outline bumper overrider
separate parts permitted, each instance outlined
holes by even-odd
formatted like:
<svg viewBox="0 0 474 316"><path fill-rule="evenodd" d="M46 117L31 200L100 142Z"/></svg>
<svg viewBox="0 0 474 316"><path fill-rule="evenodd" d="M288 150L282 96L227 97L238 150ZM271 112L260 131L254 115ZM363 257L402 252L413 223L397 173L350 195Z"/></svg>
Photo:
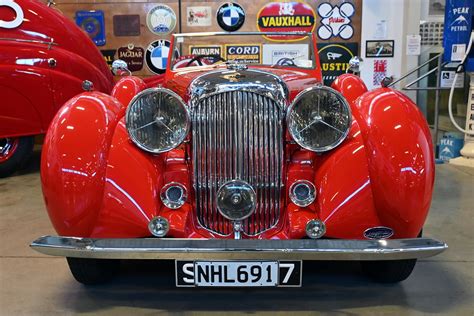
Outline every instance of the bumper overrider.
<svg viewBox="0 0 474 316"><path fill-rule="evenodd" d="M369 240L314 239L291 240L259 240L209 239L178 239L156 238L132 239L103 239L49 236L42 236L29 245L35 250L46 255L69 257L105 259L155 259L159 260L180 259L193 260L214 259L225 259L229 260L238 259L265 259L282 260L287 259L310 260L398 260L430 257L441 253L448 247L446 243L428 238Z"/></svg>

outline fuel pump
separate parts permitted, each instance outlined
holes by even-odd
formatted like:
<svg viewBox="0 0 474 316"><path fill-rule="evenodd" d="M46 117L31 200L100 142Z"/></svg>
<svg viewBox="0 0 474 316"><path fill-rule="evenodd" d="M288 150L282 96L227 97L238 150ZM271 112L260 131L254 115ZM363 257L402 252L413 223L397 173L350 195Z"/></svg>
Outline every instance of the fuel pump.
<svg viewBox="0 0 474 316"><path fill-rule="evenodd" d="M454 126L460 131L465 134L465 145L461 151L462 157L450 160L451 163L470 166L474 167L474 51L472 48L474 39L473 22L473 16L474 0L446 0L446 7L445 18L444 39L443 43L444 49L444 61L448 63L458 63L453 83L450 91L448 108L449 116ZM462 75L466 71L470 77L470 84L469 95L467 105L467 115L465 128L462 128L454 119L452 107L454 91L458 77Z"/></svg>

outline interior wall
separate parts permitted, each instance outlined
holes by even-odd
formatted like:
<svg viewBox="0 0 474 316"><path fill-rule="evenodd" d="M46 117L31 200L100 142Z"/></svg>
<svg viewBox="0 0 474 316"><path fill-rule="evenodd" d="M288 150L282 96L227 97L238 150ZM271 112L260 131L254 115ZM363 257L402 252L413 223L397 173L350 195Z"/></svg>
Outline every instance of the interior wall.
<svg viewBox="0 0 474 316"><path fill-rule="evenodd" d="M421 0L364 0L362 6L362 34L361 38L362 44L361 51L361 55L364 61L361 67L361 76L371 90L378 86L374 84L374 63L378 60L387 60L387 68L386 72L388 76L394 76L395 79L399 78L410 70L417 67L419 56L407 56L406 46L407 42L407 35L412 34L419 34L419 24L421 12ZM394 56L390 58L366 58L366 47L365 43L369 40L394 40ZM385 35L381 39L380 32L376 34L381 22L385 20L386 30ZM416 93L407 93L412 99L416 99Z"/></svg>
<svg viewBox="0 0 474 316"><path fill-rule="evenodd" d="M165 4L171 7L177 16L177 25L172 33L187 32L218 31L223 31L218 25L216 19L217 8L227 1L185 0L180 1L174 0L146 1L139 0L56 0L56 7L73 20L75 20L76 12L86 10L103 10L105 21L106 42L104 46L99 46L99 50L108 51L117 50L121 47L126 47L130 44L144 49L145 51L150 43L160 39L169 40L171 35L156 36L147 28L147 13L155 6L159 4ZM293 1L273 1L277 2L302 2L311 6L315 13L316 21L315 33L321 22L321 18L317 10L322 3L328 3L334 6L347 2L352 3L355 8L355 14L351 18L351 25L354 29L354 34L349 40L344 40L339 37L334 37L328 40L317 39L319 43L357 44L360 51L362 15L362 0L327 0L323 1L305 0L295 0ZM136 36L130 36L120 37L114 36L113 27L113 15L138 14L140 18L140 34ZM241 0L232 2L238 3L244 8L246 15L245 23L239 31L257 31L257 15L262 8L271 1L261 0ZM212 7L211 26L188 26L186 21L187 7L196 7ZM144 77L154 75L144 63L143 69L132 74ZM179 15L181 11L181 31L179 27ZM113 56L117 60L117 53ZM181 1L181 10L178 5Z"/></svg>

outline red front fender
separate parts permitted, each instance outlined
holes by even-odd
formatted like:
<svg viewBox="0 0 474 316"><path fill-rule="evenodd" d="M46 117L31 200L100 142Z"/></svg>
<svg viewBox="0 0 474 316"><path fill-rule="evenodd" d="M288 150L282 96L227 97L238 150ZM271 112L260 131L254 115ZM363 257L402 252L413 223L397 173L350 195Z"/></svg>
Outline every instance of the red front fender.
<svg viewBox="0 0 474 316"><path fill-rule="evenodd" d="M93 228L99 211L101 207L103 190L109 150L115 128L119 119L122 106L117 100L105 94L97 92L87 92L71 99L61 108L53 120L46 136L42 152L41 175L44 198L49 215L54 227L60 235L73 236L88 236Z"/></svg>
<svg viewBox="0 0 474 316"><path fill-rule="evenodd" d="M360 125L362 135L365 145L369 163L369 170L374 198L374 202L380 219L384 226L396 227L397 238L416 237L422 228L430 206L432 196L434 180L434 157L431 136L426 120L413 102L407 97L401 93L388 88L382 88L364 94L354 102L352 107L353 115Z"/></svg>

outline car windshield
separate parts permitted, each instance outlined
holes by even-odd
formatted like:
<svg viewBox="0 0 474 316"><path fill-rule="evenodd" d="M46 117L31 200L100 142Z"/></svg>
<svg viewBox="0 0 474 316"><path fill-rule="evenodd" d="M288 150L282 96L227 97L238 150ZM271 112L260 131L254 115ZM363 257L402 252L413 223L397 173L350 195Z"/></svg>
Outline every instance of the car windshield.
<svg viewBox="0 0 474 316"><path fill-rule="evenodd" d="M185 67L201 67L221 63L228 61L233 61L250 65L259 65L289 67L310 69L315 68L314 51L314 47L311 34L307 33L276 33L241 32L237 33L199 33L177 34L175 36L171 66L172 70L178 70Z"/></svg>

